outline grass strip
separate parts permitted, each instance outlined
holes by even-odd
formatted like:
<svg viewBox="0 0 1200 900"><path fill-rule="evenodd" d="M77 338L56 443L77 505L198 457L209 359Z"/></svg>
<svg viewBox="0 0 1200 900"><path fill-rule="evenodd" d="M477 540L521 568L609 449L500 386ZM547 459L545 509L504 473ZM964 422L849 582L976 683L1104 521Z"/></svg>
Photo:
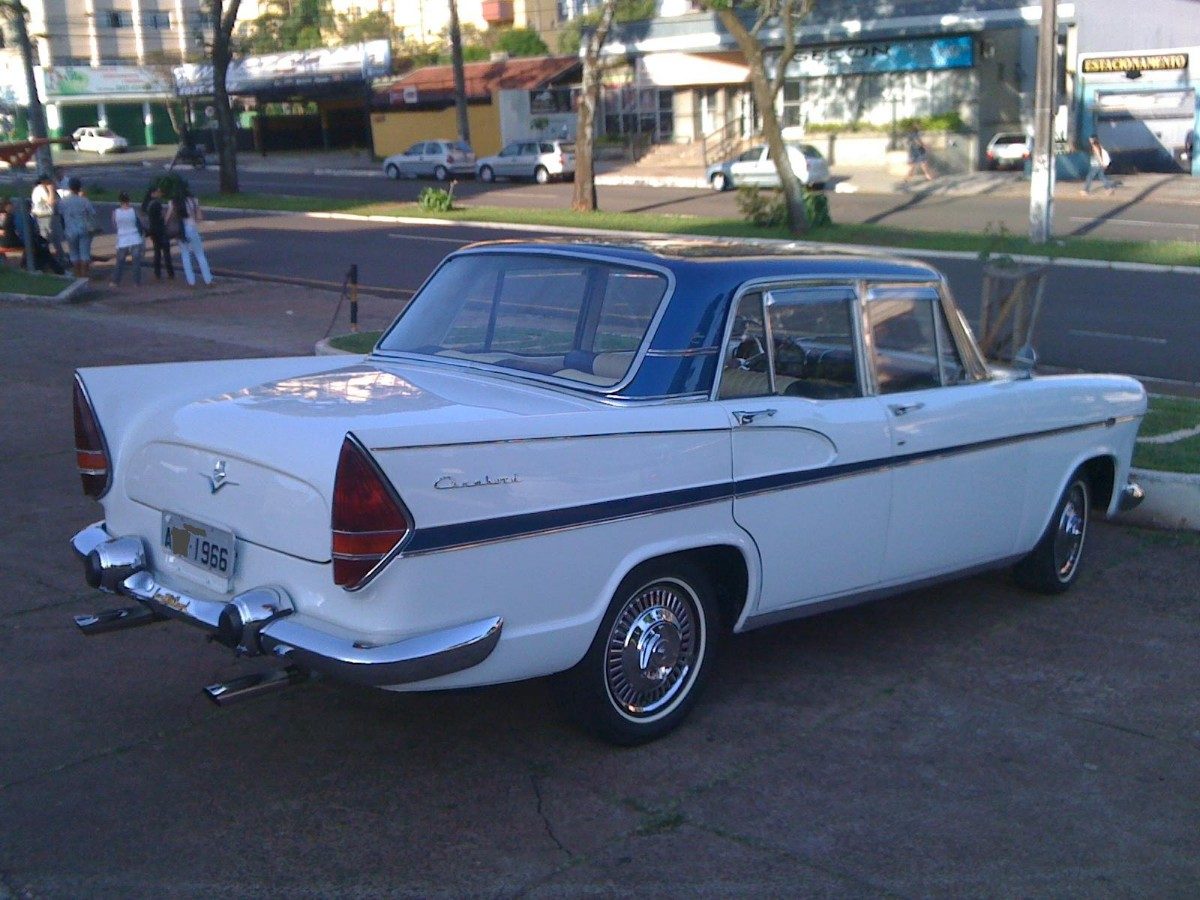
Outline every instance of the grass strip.
<svg viewBox="0 0 1200 900"><path fill-rule="evenodd" d="M48 297L56 296L64 290L72 283L71 279L57 275L33 273L13 267L2 267L0 271L0 293L21 294Z"/></svg>
<svg viewBox="0 0 1200 900"><path fill-rule="evenodd" d="M570 210L466 206L446 212L426 212L413 203L369 202L353 199L241 193L233 195L212 194L201 197L205 204L233 209L296 212L339 212L358 215L400 216L448 221L477 221L502 224L589 228L625 232L637 231L672 235L683 234L716 237L793 239L785 228L762 228L734 218L607 212L583 213ZM1039 256L1051 259L1065 258L1200 268L1200 243L1184 241L1125 241L1065 237L1048 246L1035 245L1021 235L926 231L875 225L833 225L810 231L805 239L821 243L866 245L903 249Z"/></svg>

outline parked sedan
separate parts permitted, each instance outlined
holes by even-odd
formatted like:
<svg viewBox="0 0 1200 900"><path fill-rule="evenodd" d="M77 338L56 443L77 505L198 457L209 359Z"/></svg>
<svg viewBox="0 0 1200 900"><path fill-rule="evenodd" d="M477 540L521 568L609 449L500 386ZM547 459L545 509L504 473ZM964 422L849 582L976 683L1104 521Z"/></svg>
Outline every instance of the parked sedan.
<svg viewBox="0 0 1200 900"><path fill-rule="evenodd" d="M75 454L85 493L101 502L104 518L73 537L89 584L134 602L75 620L89 634L178 618L242 655L264 657L280 666L205 689L220 704L303 681L311 673L392 690L438 690L552 675L568 714L607 739L632 744L661 736L681 722L696 701L728 634L822 612L988 568L1012 567L1019 583L1048 595L1065 591L1079 578L1090 520L1136 504L1141 490L1128 479L1130 458L1147 399L1138 381L1115 375L1033 375L986 364L938 271L916 262L698 242L482 243L448 256L366 358L308 357L81 369L74 387ZM131 669L115 690L135 691L148 673Z"/></svg>
<svg viewBox="0 0 1200 900"><path fill-rule="evenodd" d="M780 179L769 146L764 144L748 149L731 160L709 166L705 175L706 180L714 190L721 191L743 186L753 186L775 188L780 187ZM802 184L815 188L822 188L830 177L828 163L816 148L808 144L789 144L787 148L792 170Z"/></svg>
<svg viewBox="0 0 1200 900"><path fill-rule="evenodd" d="M475 156L470 146L462 141L435 140L417 142L402 153L387 157L383 164L383 172L391 179L429 177L443 182L453 175L473 175L475 165Z"/></svg>
<svg viewBox="0 0 1200 900"><path fill-rule="evenodd" d="M553 179L572 180L575 172L574 144L556 140L529 140L510 143L501 150L499 154L479 159L477 163L477 177L483 182L492 182L498 177L517 179L531 179L542 185Z"/></svg>
<svg viewBox="0 0 1200 900"><path fill-rule="evenodd" d="M1031 151L1031 140L1026 134L1019 133L999 133L993 136L988 143L985 152L988 169L1013 168L1021 168L1030 157Z"/></svg>
<svg viewBox="0 0 1200 900"><path fill-rule="evenodd" d="M127 139L107 128L97 126L95 127L82 127L75 130L72 135L75 150L102 154L127 151L129 145Z"/></svg>

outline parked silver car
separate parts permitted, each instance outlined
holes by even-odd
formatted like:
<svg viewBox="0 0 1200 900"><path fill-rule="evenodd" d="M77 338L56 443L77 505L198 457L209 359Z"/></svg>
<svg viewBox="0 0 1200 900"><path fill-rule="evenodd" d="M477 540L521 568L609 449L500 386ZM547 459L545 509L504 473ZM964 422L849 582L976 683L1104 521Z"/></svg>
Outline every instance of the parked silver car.
<svg viewBox="0 0 1200 900"><path fill-rule="evenodd" d="M384 174L393 179L431 177L444 182L452 175L472 175L475 169L475 155L470 146L463 141L434 140L417 142L402 153L387 157L383 164Z"/></svg>
<svg viewBox="0 0 1200 900"><path fill-rule="evenodd" d="M763 144L751 148L730 160L709 166L704 177L714 190L722 191L741 186L779 187L780 183L777 170L768 145ZM819 188L823 187L830 177L828 163L813 145L788 143L788 155L793 171L803 185Z"/></svg>
<svg viewBox="0 0 1200 900"><path fill-rule="evenodd" d="M497 155L480 158L476 165L477 178L485 182L493 182L497 177L514 178L531 178L541 185L553 179L573 180L575 172L575 161L574 144L559 140L523 140L508 144Z"/></svg>

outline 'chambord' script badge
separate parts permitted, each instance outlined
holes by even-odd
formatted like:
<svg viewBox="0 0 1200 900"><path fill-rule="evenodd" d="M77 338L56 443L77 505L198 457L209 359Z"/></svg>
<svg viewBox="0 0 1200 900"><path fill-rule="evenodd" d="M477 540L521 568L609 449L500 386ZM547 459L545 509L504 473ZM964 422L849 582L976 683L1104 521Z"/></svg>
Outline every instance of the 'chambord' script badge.
<svg viewBox="0 0 1200 900"><path fill-rule="evenodd" d="M227 485L238 485L238 483L228 480L228 476L226 470L226 462L223 460L219 460L214 464L212 474L200 473L209 483L211 493L215 494L223 487Z"/></svg>
<svg viewBox="0 0 1200 900"><path fill-rule="evenodd" d="M510 476L495 476L485 475L482 479L472 480L460 480L450 476L444 476L434 483L434 488L440 490L456 489L487 486L492 486L518 483L520 478L514 474Z"/></svg>

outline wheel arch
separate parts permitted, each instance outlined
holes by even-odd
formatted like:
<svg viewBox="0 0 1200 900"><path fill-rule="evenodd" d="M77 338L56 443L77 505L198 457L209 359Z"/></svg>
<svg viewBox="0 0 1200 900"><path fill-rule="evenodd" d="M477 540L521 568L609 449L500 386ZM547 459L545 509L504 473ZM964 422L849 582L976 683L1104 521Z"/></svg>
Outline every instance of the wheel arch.
<svg viewBox="0 0 1200 900"><path fill-rule="evenodd" d="M1088 479L1092 494L1091 499L1091 505L1094 511L1106 512L1112 503L1115 487L1117 463L1115 457L1111 455L1098 455L1086 460L1075 471L1082 470Z"/></svg>

